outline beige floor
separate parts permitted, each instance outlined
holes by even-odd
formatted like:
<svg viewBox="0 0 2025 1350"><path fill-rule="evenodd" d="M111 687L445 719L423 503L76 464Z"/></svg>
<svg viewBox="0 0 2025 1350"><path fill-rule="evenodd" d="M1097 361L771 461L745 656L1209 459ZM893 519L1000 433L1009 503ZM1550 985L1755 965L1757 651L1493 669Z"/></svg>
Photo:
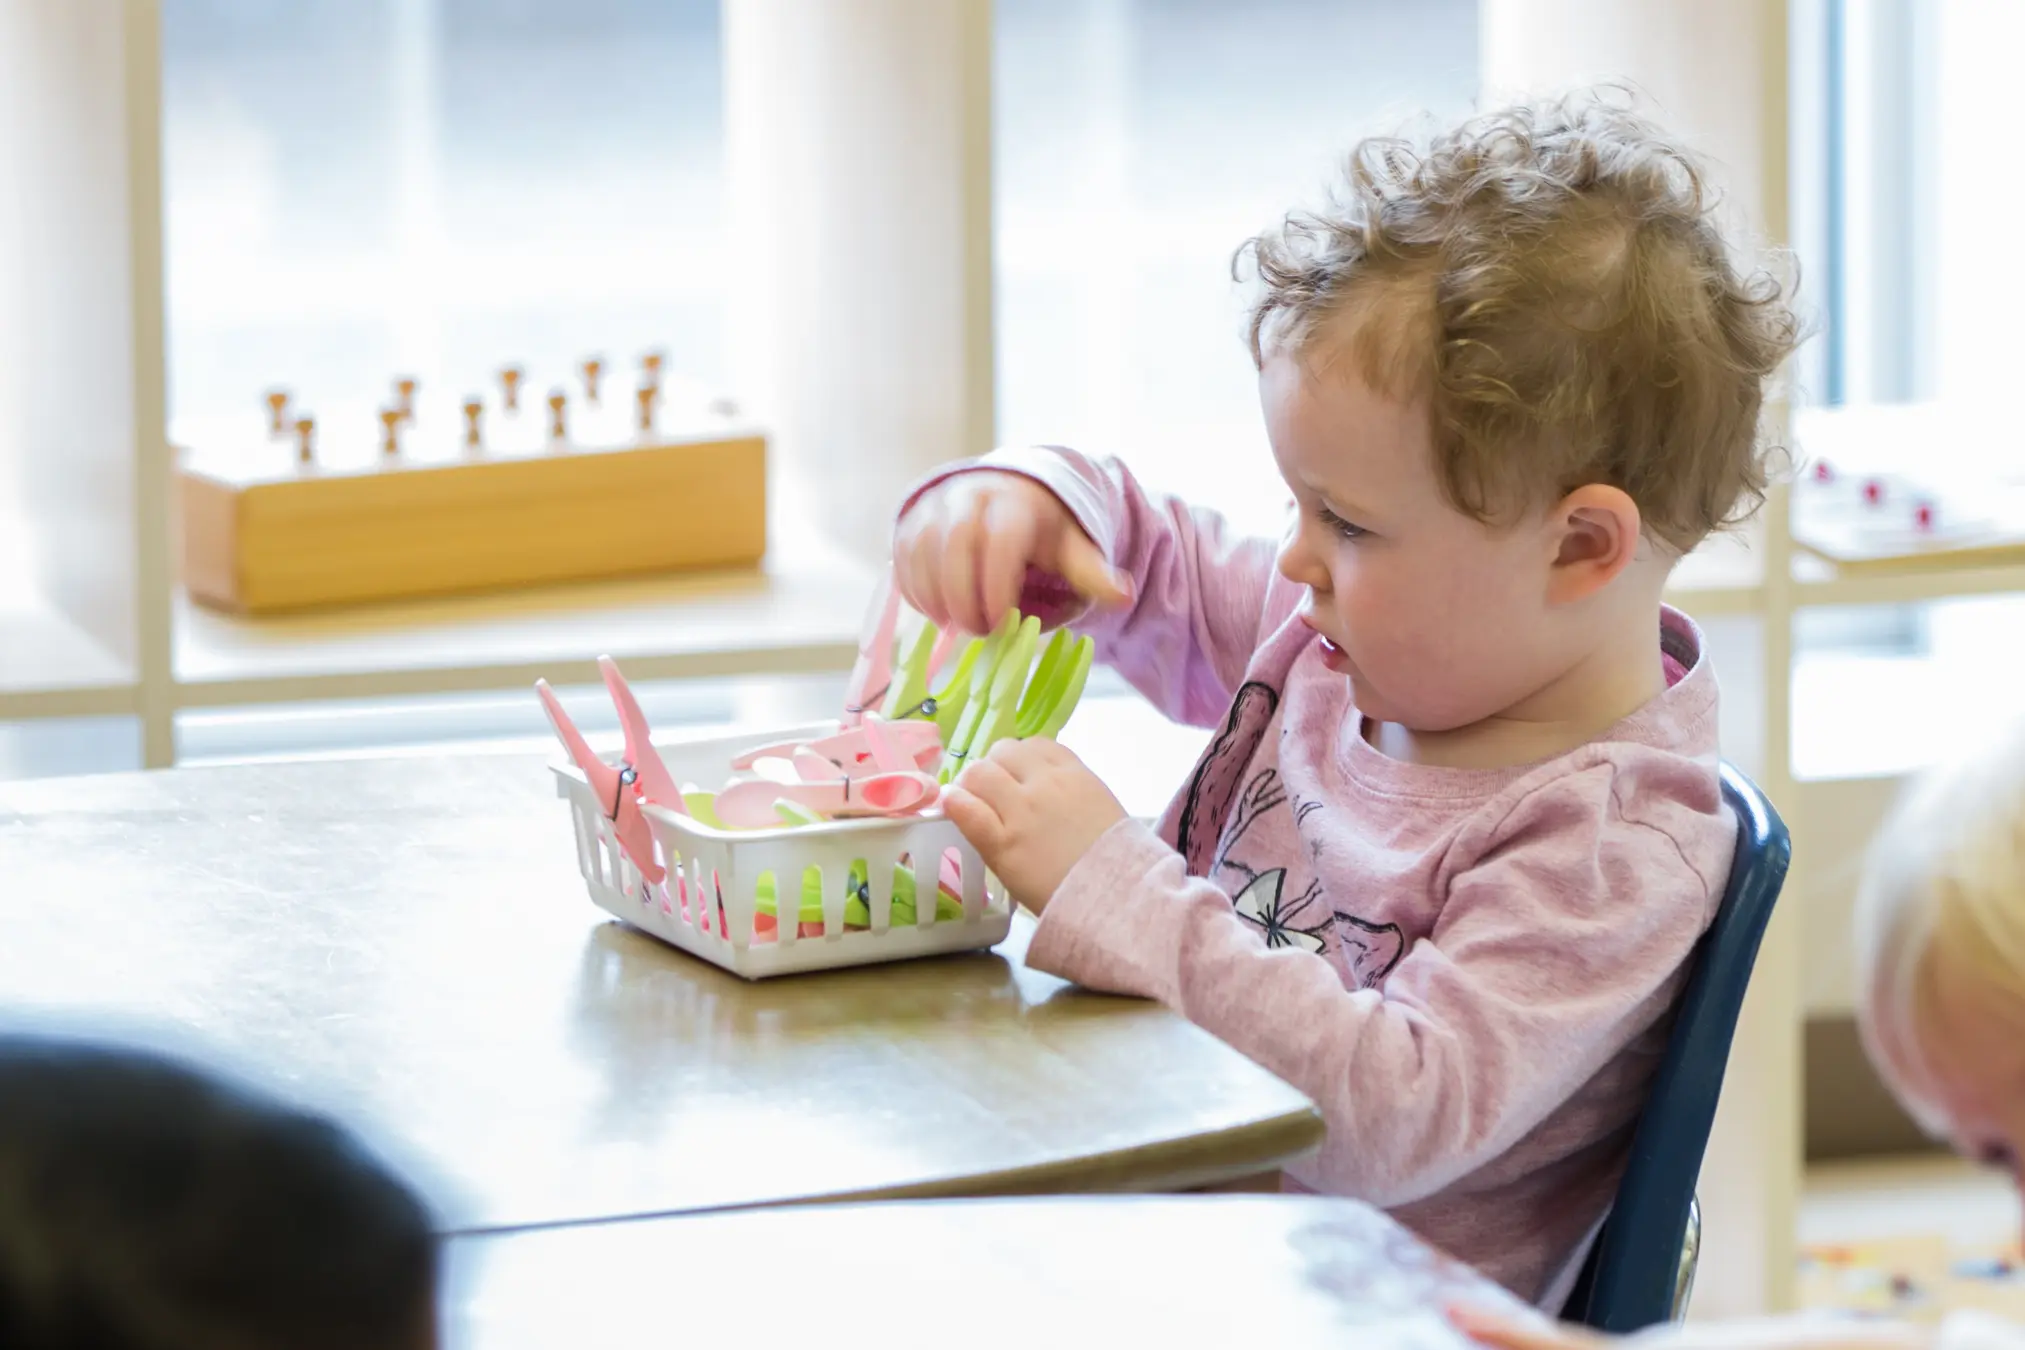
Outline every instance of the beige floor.
<svg viewBox="0 0 2025 1350"><path fill-rule="evenodd" d="M1980 1307L2025 1321L2025 1274L2020 1271L2020 1203L2008 1177L1945 1156L1824 1166L1810 1171L1802 1207L1800 1236L1805 1252L1800 1289L1803 1305L1928 1321L1954 1308Z"/></svg>

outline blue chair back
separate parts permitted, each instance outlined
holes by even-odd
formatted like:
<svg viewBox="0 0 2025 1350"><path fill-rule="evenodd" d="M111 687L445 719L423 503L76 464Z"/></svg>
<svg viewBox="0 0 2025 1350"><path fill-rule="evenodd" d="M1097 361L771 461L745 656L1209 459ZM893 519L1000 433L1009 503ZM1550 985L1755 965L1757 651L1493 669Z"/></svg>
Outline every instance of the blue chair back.
<svg viewBox="0 0 2025 1350"><path fill-rule="evenodd" d="M1738 841L1729 879L1714 921L1699 945L1694 966L1681 997L1669 1043L1633 1137L1629 1160L1611 1211L1564 1310L1565 1318L1608 1333L1627 1333L1670 1320L1697 1183L1740 1010L1764 931L1788 870L1792 848L1786 826L1758 788L1733 765L1721 765L1722 793L1738 820Z"/></svg>

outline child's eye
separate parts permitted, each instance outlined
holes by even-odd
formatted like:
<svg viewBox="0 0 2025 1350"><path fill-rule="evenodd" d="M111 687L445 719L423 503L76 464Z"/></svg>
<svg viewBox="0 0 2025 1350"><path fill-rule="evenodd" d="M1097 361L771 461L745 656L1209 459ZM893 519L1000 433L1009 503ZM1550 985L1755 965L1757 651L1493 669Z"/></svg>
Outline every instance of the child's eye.
<svg viewBox="0 0 2025 1350"><path fill-rule="evenodd" d="M1366 532L1363 528L1345 520L1326 506L1317 506L1318 519L1327 527L1345 539L1353 539L1363 536Z"/></svg>
<svg viewBox="0 0 2025 1350"><path fill-rule="evenodd" d="M1990 1144L1982 1147L1978 1152L1978 1160L1984 1165L2008 1173L2015 1173L2017 1169L2016 1157L2011 1147L2001 1144Z"/></svg>

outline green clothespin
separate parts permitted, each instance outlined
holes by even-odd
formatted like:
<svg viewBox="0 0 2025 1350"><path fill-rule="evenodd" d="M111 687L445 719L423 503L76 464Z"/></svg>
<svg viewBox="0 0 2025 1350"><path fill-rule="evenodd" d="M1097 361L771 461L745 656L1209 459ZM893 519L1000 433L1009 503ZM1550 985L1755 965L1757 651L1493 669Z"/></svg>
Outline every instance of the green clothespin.
<svg viewBox="0 0 2025 1350"><path fill-rule="evenodd" d="M800 897L797 912L797 921L801 923L820 922L824 920L821 871L811 866L803 874ZM773 875L769 873L761 876L755 888L755 909L757 913L778 919L777 892Z"/></svg>
<svg viewBox="0 0 2025 1350"><path fill-rule="evenodd" d="M936 719L946 751L939 778L944 783L951 781L961 766L963 748L974 734L987 706L995 672L1020 622L1017 612L1009 611L992 634L969 645L964 654L968 678L962 685L951 680L948 700L938 708Z"/></svg>
<svg viewBox="0 0 2025 1350"><path fill-rule="evenodd" d="M1049 739L1058 738L1074 711L1086 685L1088 676L1094 664L1094 640L1085 636L1077 639L1067 662L1066 673L1037 735Z"/></svg>
<svg viewBox="0 0 2025 1350"><path fill-rule="evenodd" d="M849 896L842 917L846 928L870 928L868 870L862 861L853 862L848 877ZM915 880L910 867L895 865L890 921L894 927L916 924L918 913ZM821 870L810 866L803 875L797 921L804 924L825 922L823 884ZM755 909L760 914L778 919L778 905L773 877L767 873L756 886ZM937 886L937 920L961 919L963 911L960 903Z"/></svg>
<svg viewBox="0 0 2025 1350"><path fill-rule="evenodd" d="M893 880L890 926L914 925L918 920L917 889L912 870L902 865L896 865ZM938 922L963 918L961 902L953 898L938 885L936 889L936 917ZM869 909L865 921L869 925Z"/></svg>
<svg viewBox="0 0 2025 1350"><path fill-rule="evenodd" d="M1008 719L1002 719L985 737L982 749L974 744L969 754L972 759L988 752L994 742L1008 734L1021 739L1056 737L1068 720L1084 688L1094 659L1094 641L1088 637L1074 638L1065 630L1057 629L1030 680L1016 712Z"/></svg>
<svg viewBox="0 0 2025 1350"><path fill-rule="evenodd" d="M969 688L973 671L986 643L975 639L965 645L938 687L930 687L928 665L941 634L933 624L924 624L899 662L882 714L889 720L916 718L935 721L944 744L952 735L969 700Z"/></svg>
<svg viewBox="0 0 2025 1350"><path fill-rule="evenodd" d="M894 673L886 699L881 709L881 716L890 721L922 716L928 712L931 693L928 684L928 666L938 634L937 627L924 621L911 644L895 663Z"/></svg>
<svg viewBox="0 0 2025 1350"><path fill-rule="evenodd" d="M1064 658L1074 641L1067 630L1058 628L1051 636L1027 684L1014 720L1013 736L1025 739L1038 735L1069 672Z"/></svg>
<svg viewBox="0 0 2025 1350"><path fill-rule="evenodd" d="M980 671L973 671L970 702L945 755L941 778L944 783L951 781L966 763L980 759L1010 730L1038 645L1040 625L1038 617L1021 618L1011 612L994 637L999 649L988 670L984 668L986 658L980 658ZM1009 635L999 638L1016 619Z"/></svg>
<svg viewBox="0 0 2025 1350"><path fill-rule="evenodd" d="M983 758L995 743L1014 732L1019 703L1028 682L1039 640L1040 624L1038 616L1024 619L1014 644L995 676L987 712L966 751L966 759L972 761Z"/></svg>
<svg viewBox="0 0 2025 1350"><path fill-rule="evenodd" d="M973 678L987 651L988 643L985 639L974 639L965 644L942 688L929 694L935 705L933 719L937 725L939 735L944 744L948 744L970 700Z"/></svg>
<svg viewBox="0 0 2025 1350"><path fill-rule="evenodd" d="M684 803L689 815L698 822L711 828L721 830L726 828L715 814L714 805L715 794L690 787L685 787L682 794Z"/></svg>

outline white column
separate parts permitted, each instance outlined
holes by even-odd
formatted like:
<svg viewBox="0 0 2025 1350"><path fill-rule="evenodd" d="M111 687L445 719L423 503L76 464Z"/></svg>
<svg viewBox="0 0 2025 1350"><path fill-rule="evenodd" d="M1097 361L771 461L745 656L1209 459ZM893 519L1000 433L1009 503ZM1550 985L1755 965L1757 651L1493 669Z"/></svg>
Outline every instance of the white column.
<svg viewBox="0 0 2025 1350"><path fill-rule="evenodd" d="M908 480L941 462L986 451L993 437L989 0L723 0L732 390L773 435L774 536L812 521L832 540L871 562L884 561L896 499Z"/></svg>
<svg viewBox="0 0 2025 1350"><path fill-rule="evenodd" d="M1713 160L1734 220L1772 245L1787 239L1787 14L1784 0L1483 0L1481 33L1486 101L1609 79L1628 81L1644 92L1651 113ZM1793 1296L1796 1215L1801 1158L1801 1023L1796 906L1786 905L1767 935L1726 1077L1722 1105L1700 1182L1706 1225L1694 1305L1696 1316L1737 1315L1789 1307ZM1759 779L1770 796L1790 810L1789 730L1790 650L1786 588L1778 576L1767 577L1762 677L1767 743ZM1774 572L1785 564L1783 531L1773 529L1764 551Z"/></svg>
<svg viewBox="0 0 2025 1350"><path fill-rule="evenodd" d="M2013 171L1992 169L2016 161L2002 127L2016 115L2007 96L2016 90L2015 57L2025 39L2025 5L1985 2L1936 5L1931 16L1938 33L1932 68L1945 74L1938 82L1936 132L1930 148L1935 164L1937 252L1938 256L1935 382L1942 401L1981 412L1993 392L2010 388L2016 381L2016 339L2007 318L2025 304L2025 280L2011 258L2014 245L2004 223L2016 220L2025 192ZM1990 437L1990 459L2015 463L2009 435ZM1972 452L1963 456L1978 470L1990 461Z"/></svg>
<svg viewBox="0 0 2025 1350"><path fill-rule="evenodd" d="M161 45L160 0L125 0L126 161L128 174L128 247L131 323L129 337L133 395L134 515L138 698L144 768L166 768L176 762L173 610L177 569L171 523L175 503L171 457L167 439L167 365L163 235Z"/></svg>
<svg viewBox="0 0 2025 1350"><path fill-rule="evenodd" d="M167 693L169 642L168 456L164 437L160 251L157 0L0 0L0 267L0 499L0 564L21 573L0 583L0 608L27 606L46 617L30 633L51 635L60 647L93 649L133 679L146 731L146 762L163 763L169 753L167 705L151 702L151 689ZM6 653L17 669L45 653L17 648ZM71 675L60 659L51 676L59 685Z"/></svg>

